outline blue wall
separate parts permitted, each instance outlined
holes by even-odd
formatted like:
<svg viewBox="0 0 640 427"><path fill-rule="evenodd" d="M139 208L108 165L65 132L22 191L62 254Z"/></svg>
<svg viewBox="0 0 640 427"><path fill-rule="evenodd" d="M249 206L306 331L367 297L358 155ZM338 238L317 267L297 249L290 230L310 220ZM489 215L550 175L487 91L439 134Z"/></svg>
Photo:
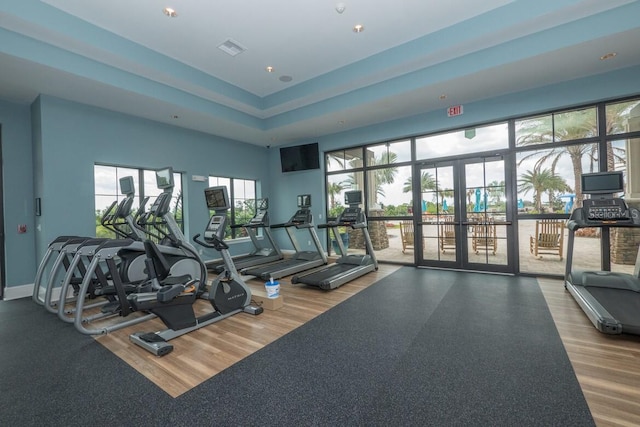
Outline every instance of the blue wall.
<svg viewBox="0 0 640 427"><path fill-rule="evenodd" d="M202 192L207 183L190 181L192 175L215 175L241 177L261 181L262 195L269 197L272 223L285 222L296 210L296 194L311 194L316 223L324 222L325 203L323 161L319 170L281 174L278 147L268 149L133 117L42 95L31 107L0 101L0 122L2 126L6 270L6 284L10 287L33 283L36 268L49 241L61 234L95 234L93 165L97 162L116 165L151 168L173 166L176 171L184 172L183 179L187 224L186 235L191 236L202 231L209 219ZM449 119L442 110L295 143L319 142L321 152L368 143L377 142L457 128L609 99L640 94L640 66L619 71L464 105L464 115ZM34 213L34 197L42 198L42 216L35 218ZM284 233L277 233L276 239L286 249L291 248ZM17 224L28 224L28 233L17 234ZM234 253L246 252L247 245L231 246ZM306 238L300 238L303 247L307 245Z"/></svg>
<svg viewBox="0 0 640 427"><path fill-rule="evenodd" d="M36 135L35 149L36 157L42 158L41 166L34 171L41 188L36 190L36 197L42 198L42 216L37 218L40 230L36 235L37 259L41 259L48 243L57 236L66 234L95 235L94 198L94 162L153 169L170 166L183 174L183 192L186 215L185 235L190 236L203 232L209 218L203 194L208 183L191 181L193 175L237 176L260 181L262 190L268 192L268 166L266 161L267 149L129 116L42 95L36 102L37 108L33 109L42 130ZM234 251L246 252L247 248L234 245ZM211 258L218 255L207 252L204 258Z"/></svg>
<svg viewBox="0 0 640 427"><path fill-rule="evenodd" d="M5 268L5 281L8 286L29 283L33 283L36 265L34 243L33 179L31 125L30 112L29 107L0 101L0 117L2 145L3 194L4 214L4 235L5 265L0 268ZM27 224L27 233L21 234L17 232L18 224Z"/></svg>

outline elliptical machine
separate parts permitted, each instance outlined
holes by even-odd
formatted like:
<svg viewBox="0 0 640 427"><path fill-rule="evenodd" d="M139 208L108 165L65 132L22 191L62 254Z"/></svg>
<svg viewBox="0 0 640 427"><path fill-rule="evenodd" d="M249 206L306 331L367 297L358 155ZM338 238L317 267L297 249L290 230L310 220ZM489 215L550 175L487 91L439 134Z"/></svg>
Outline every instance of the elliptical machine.
<svg viewBox="0 0 640 427"><path fill-rule="evenodd" d="M208 291L201 296L209 301L215 311L196 317L192 307L205 285L197 280L191 280L185 283L164 285L160 282L156 284L161 289L157 292L137 293L129 295L128 299L135 310L146 310L158 316L169 329L150 333L140 332L131 335L129 340L157 356L163 356L173 351L173 346L168 341L241 312L256 315L262 313L263 308L251 305L251 290L239 276L228 251L228 246L223 240L227 223L226 211L230 208L226 187L221 186L204 189L208 207L214 210L204 234L204 242L199 240L200 234L195 235L193 240L200 245L220 251L225 267L224 271L215 278ZM156 280L150 270L151 280Z"/></svg>

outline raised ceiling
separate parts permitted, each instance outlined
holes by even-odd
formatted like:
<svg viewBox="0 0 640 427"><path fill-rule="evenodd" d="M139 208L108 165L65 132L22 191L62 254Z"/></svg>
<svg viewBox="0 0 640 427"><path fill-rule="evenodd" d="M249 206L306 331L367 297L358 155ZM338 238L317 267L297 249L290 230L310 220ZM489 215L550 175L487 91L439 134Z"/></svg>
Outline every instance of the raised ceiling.
<svg viewBox="0 0 640 427"><path fill-rule="evenodd" d="M254 144L266 146L292 143L372 124L519 91L640 64L640 0L557 0L517 1L495 0L403 1L357 0L340 1L316 0L281 2L242 0L230 2L195 0L120 0L98 1L76 0L7 0L0 3L0 99L29 104L41 93ZM229 42L246 49L233 57L218 47ZM174 8L178 17L171 18L162 12L165 7ZM365 26L361 33L352 31L356 23ZM611 51L617 54L609 60L599 59Z"/></svg>

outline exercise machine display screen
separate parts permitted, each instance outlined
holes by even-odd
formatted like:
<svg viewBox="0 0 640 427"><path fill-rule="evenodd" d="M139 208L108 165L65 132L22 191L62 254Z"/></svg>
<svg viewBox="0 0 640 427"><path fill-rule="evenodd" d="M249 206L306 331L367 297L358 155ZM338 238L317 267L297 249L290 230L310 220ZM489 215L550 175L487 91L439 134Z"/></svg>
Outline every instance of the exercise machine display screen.
<svg viewBox="0 0 640 427"><path fill-rule="evenodd" d="M307 194L308 195L298 195L297 198L297 204L299 208L306 208L311 207L311 195Z"/></svg>
<svg viewBox="0 0 640 427"><path fill-rule="evenodd" d="M172 189L174 186L173 175L173 171L171 167L162 169L156 171L156 181L158 189Z"/></svg>
<svg viewBox="0 0 640 427"><path fill-rule="evenodd" d="M623 178L623 173L620 171L612 171L610 172L605 172L585 174L581 175L581 182L582 192L585 194L612 194L619 193L624 191Z"/></svg>
<svg viewBox="0 0 640 427"><path fill-rule="evenodd" d="M126 177L120 178L119 182L120 186L121 194L126 195L133 195L135 192L134 181L132 176L128 176Z"/></svg>
<svg viewBox="0 0 640 427"><path fill-rule="evenodd" d="M228 210L230 208L229 203L228 195L226 186L218 186L214 187L210 187L204 190L205 194L205 197L208 209L216 211Z"/></svg>
<svg viewBox="0 0 640 427"><path fill-rule="evenodd" d="M345 193L345 204L349 206L356 206L361 204L362 202L362 192L358 190L359 191L350 191Z"/></svg>

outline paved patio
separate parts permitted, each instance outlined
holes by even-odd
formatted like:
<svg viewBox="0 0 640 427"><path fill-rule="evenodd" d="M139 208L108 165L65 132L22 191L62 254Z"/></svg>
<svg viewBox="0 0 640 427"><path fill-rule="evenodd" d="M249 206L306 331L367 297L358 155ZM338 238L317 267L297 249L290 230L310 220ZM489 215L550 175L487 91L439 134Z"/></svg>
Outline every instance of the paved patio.
<svg viewBox="0 0 640 427"><path fill-rule="evenodd" d="M558 255L543 255L535 258L529 251L529 236L535 235L535 221L519 221L519 246L520 272L564 275L568 237L568 229L564 230L564 247L562 261ZM590 237L576 237L575 242L573 264L575 269L593 269L595 265L599 265L600 255L599 239ZM414 249L408 249L403 253L399 227L387 227L389 242L389 248L376 251L376 256L379 261L387 261L414 264ZM490 252L480 251L478 255L472 252L469 257L471 261L484 263L506 265L506 226L497 226L497 238L498 242L495 256ZM426 241L424 257L428 259L453 260L455 255L452 250L448 250L443 253L438 249L437 233L434 225L427 225L425 231ZM633 273L634 265L628 265L612 264L612 270L620 272ZM471 248L471 242L469 241L468 247Z"/></svg>

